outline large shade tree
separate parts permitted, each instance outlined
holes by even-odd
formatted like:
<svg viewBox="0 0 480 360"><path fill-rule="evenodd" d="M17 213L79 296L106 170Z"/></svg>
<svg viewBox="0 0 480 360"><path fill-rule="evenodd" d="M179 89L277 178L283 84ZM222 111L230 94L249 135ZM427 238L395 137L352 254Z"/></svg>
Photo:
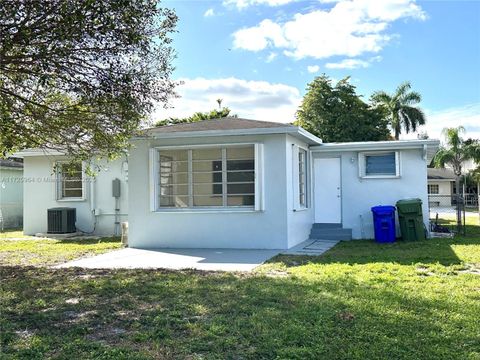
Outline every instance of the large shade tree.
<svg viewBox="0 0 480 360"><path fill-rule="evenodd" d="M456 187L456 202L458 205L461 201L460 181L463 173L463 164L470 159L480 162L480 146L478 141L465 141L462 136L465 132L464 127L460 126L455 128L445 128L442 132L445 138L445 143L437 152L433 160L434 166L438 168L444 168L447 166L451 167L456 177L455 185ZM457 225L460 229L461 223L461 207L457 205Z"/></svg>
<svg viewBox="0 0 480 360"><path fill-rule="evenodd" d="M297 119L294 123L302 127L321 138L325 142L341 142L389 140L389 133L383 109L379 108L373 108L363 101L356 93L356 88L349 81L348 77L338 82L334 85L329 77L324 74L314 79L307 87L307 91L296 115Z"/></svg>
<svg viewBox="0 0 480 360"><path fill-rule="evenodd" d="M38 1L23 0L11 1L0 1L0 155L5 156L19 149L27 147L61 150L77 158L86 158L94 154L111 157L117 154L127 147L129 139L157 103L166 103L173 94L175 83L170 80L172 68L171 63L174 56L170 35L175 28L177 19L174 11L160 7L157 0L60 0Z"/></svg>
<svg viewBox="0 0 480 360"><path fill-rule="evenodd" d="M384 109L387 115L389 125L393 130L395 139L398 140L401 133L402 133L402 129L407 133L416 131L419 125L424 125L426 121L425 115L421 109L415 105L421 102L421 95L415 91L411 91L411 84L408 82L404 82L397 87L396 91L392 95L384 91L377 91L370 97L373 105Z"/></svg>

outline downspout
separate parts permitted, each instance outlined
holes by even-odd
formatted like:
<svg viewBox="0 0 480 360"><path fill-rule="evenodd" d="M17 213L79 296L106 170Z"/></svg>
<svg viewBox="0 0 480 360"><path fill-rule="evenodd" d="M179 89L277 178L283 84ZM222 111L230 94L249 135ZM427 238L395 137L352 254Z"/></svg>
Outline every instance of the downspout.
<svg viewBox="0 0 480 360"><path fill-rule="evenodd" d="M95 188L94 184L95 180L93 177L90 177L90 206L92 214L95 216Z"/></svg>
<svg viewBox="0 0 480 360"><path fill-rule="evenodd" d="M95 187L96 178L94 177L90 177L90 204L91 212L93 220L93 229L92 233L95 232L97 220L96 205L96 204L95 194L96 196Z"/></svg>

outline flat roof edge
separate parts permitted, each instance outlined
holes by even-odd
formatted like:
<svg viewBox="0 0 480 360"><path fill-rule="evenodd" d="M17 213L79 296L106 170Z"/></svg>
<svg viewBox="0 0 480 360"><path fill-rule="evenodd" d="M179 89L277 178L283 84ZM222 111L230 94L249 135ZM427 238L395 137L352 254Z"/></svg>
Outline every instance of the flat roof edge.
<svg viewBox="0 0 480 360"><path fill-rule="evenodd" d="M432 140L428 140L411 140L389 141L367 142L338 143L326 143L316 146L312 146L311 150L315 152L323 152L346 151L375 150L390 149L408 149L423 148L424 146L433 147L438 147L441 141L433 139Z"/></svg>
<svg viewBox="0 0 480 360"><path fill-rule="evenodd" d="M10 156L21 158L33 156L62 156L67 155L63 152L56 150L32 149L25 149L27 150L22 150L14 153Z"/></svg>

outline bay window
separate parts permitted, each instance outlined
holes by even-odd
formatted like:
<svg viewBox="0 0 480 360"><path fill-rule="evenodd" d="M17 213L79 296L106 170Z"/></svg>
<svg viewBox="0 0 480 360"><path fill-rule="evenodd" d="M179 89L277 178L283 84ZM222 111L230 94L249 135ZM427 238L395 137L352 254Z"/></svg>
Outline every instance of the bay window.
<svg viewBox="0 0 480 360"><path fill-rule="evenodd" d="M258 187L256 181L256 146L252 144L232 146L152 149L155 163L153 176L158 179L155 185L155 198L154 211L158 208L215 208L238 207L256 207L256 194L258 200Z"/></svg>

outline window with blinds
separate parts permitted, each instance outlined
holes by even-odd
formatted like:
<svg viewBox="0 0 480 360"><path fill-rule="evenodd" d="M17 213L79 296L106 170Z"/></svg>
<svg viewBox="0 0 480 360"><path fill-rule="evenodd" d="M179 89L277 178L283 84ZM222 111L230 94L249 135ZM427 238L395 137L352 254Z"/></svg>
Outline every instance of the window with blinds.
<svg viewBox="0 0 480 360"><path fill-rule="evenodd" d="M254 145L204 148L158 150L159 172L159 207L186 208L233 207L253 207L255 203L255 152Z"/></svg>

